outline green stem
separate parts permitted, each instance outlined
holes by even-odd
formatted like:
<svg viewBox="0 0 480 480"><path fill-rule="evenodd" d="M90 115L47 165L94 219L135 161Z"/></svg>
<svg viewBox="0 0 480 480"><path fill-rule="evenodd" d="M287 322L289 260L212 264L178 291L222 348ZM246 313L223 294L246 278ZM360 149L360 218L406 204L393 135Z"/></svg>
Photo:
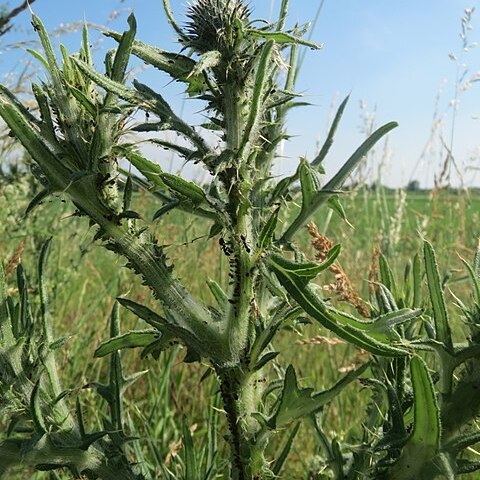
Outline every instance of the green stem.
<svg viewBox="0 0 480 480"><path fill-rule="evenodd" d="M219 370L217 373L220 379L221 391L224 409L225 410L230 434L228 438L232 453L231 468L232 480L260 480L265 477L268 468L264 456L264 452L268 439L268 435L264 435L260 442L258 437L259 427L252 415L257 410L257 376L250 373L246 375L238 368Z"/></svg>
<svg viewBox="0 0 480 480"><path fill-rule="evenodd" d="M242 147L242 142L247 119L240 100L243 96L239 85L231 85L227 83L224 88L225 106L226 140L227 148L235 153L232 168L225 172L224 184L229 194L229 199L227 210L231 225L230 239L232 248L232 254L229 258L232 283L229 300L230 304L226 316L226 328L227 342L231 357L239 361L247 344L249 329L251 306L254 297L253 292L254 276L252 254L254 242L252 227L251 201L250 199L252 168L245 156L246 152Z"/></svg>
<svg viewBox="0 0 480 480"><path fill-rule="evenodd" d="M245 126L245 120L242 114L242 110L240 102L240 93L237 85L230 85L227 83L224 88L223 91L225 107L225 122L226 142L227 148L234 152L238 151L240 147L243 134L243 130Z"/></svg>
<svg viewBox="0 0 480 480"><path fill-rule="evenodd" d="M253 244L251 224L252 222L249 207L245 207L245 202L240 202L234 236L232 240L234 248L234 252L230 259L231 269L230 273L233 277L233 286L230 300L230 306L227 318L227 325L228 343L232 355L240 356L247 345L251 313L251 305L254 298L253 286L254 278L254 272L252 263L251 248L249 245Z"/></svg>
<svg viewBox="0 0 480 480"><path fill-rule="evenodd" d="M207 345L211 360L217 364L228 364L232 361L225 343L219 326L215 325L208 310L196 301L187 289L173 274L159 248L155 245L147 243L143 237L137 235L129 229L128 225L123 224L113 218L110 211L99 202L95 194L95 184L88 178L84 181L79 181L69 187L67 191L76 205L93 220L97 223L104 233L103 237L107 243L107 247L128 259L130 268L143 277L145 285L151 288L155 296L170 313L178 325L193 334L202 344Z"/></svg>

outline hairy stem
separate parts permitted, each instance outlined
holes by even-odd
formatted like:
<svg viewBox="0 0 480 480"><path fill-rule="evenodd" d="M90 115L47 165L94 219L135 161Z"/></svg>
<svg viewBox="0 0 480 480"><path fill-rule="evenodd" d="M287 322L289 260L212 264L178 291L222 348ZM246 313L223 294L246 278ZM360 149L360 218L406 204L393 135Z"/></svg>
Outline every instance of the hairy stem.
<svg viewBox="0 0 480 480"><path fill-rule="evenodd" d="M177 325L194 334L201 343L209 346L213 362L218 364L231 363L228 350L225 346L219 327L215 325L207 309L197 302L185 287L172 273L164 258L160 248L153 244L148 243L145 239L129 229L128 225L123 224L111 217L111 212L105 208L92 194L93 185L89 182L77 182L67 190L75 204L96 223L102 230L104 239L108 248L127 258L129 262L128 266L143 277L145 285L151 288L155 296L169 312L174 319Z"/></svg>
<svg viewBox="0 0 480 480"><path fill-rule="evenodd" d="M246 376L239 368L217 371L220 381L223 404L227 419L230 434L228 439L231 449L232 459L231 464L232 480L248 480L265 478L264 474L268 471L263 452L267 442L267 437L258 442L258 425L252 415L258 408L257 397L257 377L249 372Z"/></svg>

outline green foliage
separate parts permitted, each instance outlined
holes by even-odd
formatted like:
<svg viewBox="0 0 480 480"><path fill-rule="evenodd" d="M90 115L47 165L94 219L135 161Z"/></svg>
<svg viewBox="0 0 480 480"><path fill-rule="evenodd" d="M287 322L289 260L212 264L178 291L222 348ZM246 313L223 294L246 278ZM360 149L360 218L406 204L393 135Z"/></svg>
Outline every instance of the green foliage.
<svg viewBox="0 0 480 480"><path fill-rule="evenodd" d="M284 29L288 1L283 1L278 21L255 29L250 10L243 1L198 0L189 7L187 27L180 29L166 0L166 15L191 56L166 52L136 40L136 21L131 14L126 33L107 32L119 45L106 55L104 74L94 67L85 29L80 52L71 56L62 46L60 61L39 18L32 16L45 53L31 52L47 69L49 80L32 87L38 107L34 115L4 86L0 91L0 115L35 162L44 188L31 202L28 212L50 195L69 197L78 217L84 217L96 230L95 241L127 261L127 265L154 294L155 307L121 297L112 310L109 335L94 352L97 357L109 356L108 381L87 383L109 407L101 429L87 433L79 399L73 414L60 383L54 353L64 342L53 337L45 276L48 245L41 250L39 268L39 310L35 316L29 309L28 291L21 267L18 274L19 300L8 296L3 279L0 287L1 391L8 401L10 428L0 444L1 474L21 463L41 471L65 468L75 477L112 478L188 478L269 479L281 474L302 420L311 425L322 447L321 462L337 478L431 478L476 470L477 464L464 460L464 451L479 438L470 423L478 412L480 402L472 392L478 384L479 297L478 258L467 268L474 287L473 307L460 304L470 334L464 343L455 343L433 247L425 241L422 261L414 257L401 285L384 256L379 259L379 278L372 279L371 318L361 319L335 307L313 281L337 266L341 246L332 246L320 263L307 260L295 241L297 232L324 206L347 218L339 199L344 181L374 145L397 125L389 122L367 138L326 185L322 184L323 164L348 101L341 103L323 147L313 160L301 159L295 175L278 181L271 174L278 143L287 137L284 123L289 110L298 105L294 88L299 46L318 47L302 37L303 28ZM178 345L187 348L184 362L208 366L207 375L213 372L221 395L216 395L203 446L196 442L187 418L182 420L183 453L169 466L158 445L152 445L154 465L145 458L140 442L128 433L129 416L124 410L124 390L146 372L125 376L120 350L141 348L141 356L160 361ZM156 204L152 220L163 220L173 209L204 220L204 236L217 243L217 259L228 264L228 273L217 280L203 278L216 302L202 301L181 280L173 263L167 258L162 231L141 214L133 186L152 192ZM326 390L299 387L295 367L284 368L286 352L276 348L279 334L303 329L307 319L369 355ZM126 68L132 53L184 85L186 93L205 101L209 127L219 140L213 147L197 130L179 117L160 93L134 79L130 86ZM341 398L340 392L363 375L361 381L373 394L362 436L351 443L328 437L319 420L328 404ZM202 165L210 175L208 185L201 185L165 171L143 155L127 134L171 131L185 139L186 146L155 137L150 142ZM120 331L119 304L151 327ZM217 438L224 437L230 449L229 460L218 458ZM132 125L137 110L147 111L154 121ZM120 158L139 170L139 176L119 167ZM219 408L224 415L226 430L218 432ZM283 445L276 453L269 447L274 441ZM281 68L287 63L288 74L284 80ZM421 295L426 281L429 295Z"/></svg>
<svg viewBox="0 0 480 480"><path fill-rule="evenodd" d="M0 366L2 373L0 384L2 399L0 411L1 418L8 421L7 429L0 438L0 478L7 478L10 467L20 465L46 471L67 468L74 477L89 475L95 478L140 480L143 476L135 474L125 455L124 444L127 438L117 429L118 423L113 421L113 407L111 420L105 419L105 431L86 433L81 414L81 407L77 407L77 414L69 408L67 398L71 392L62 390L58 375L58 368L55 358L55 352L59 343L54 341L45 284L45 266L50 241L43 246L39 261L39 298L32 301L26 276L20 264L17 269L18 294L14 297L7 295L3 268L0 263ZM119 401L119 393L113 385L121 385L119 368L110 371L111 383L103 388L103 392L110 406Z"/></svg>
<svg viewBox="0 0 480 480"><path fill-rule="evenodd" d="M284 385L277 410L273 416L267 422L268 427L272 429L280 428L292 422L308 416L318 411L328 402L338 395L341 390L360 375L368 368L369 364L364 364L357 370L349 373L332 388L324 392L314 393L312 388L299 389L295 372L291 364L287 369L285 373Z"/></svg>

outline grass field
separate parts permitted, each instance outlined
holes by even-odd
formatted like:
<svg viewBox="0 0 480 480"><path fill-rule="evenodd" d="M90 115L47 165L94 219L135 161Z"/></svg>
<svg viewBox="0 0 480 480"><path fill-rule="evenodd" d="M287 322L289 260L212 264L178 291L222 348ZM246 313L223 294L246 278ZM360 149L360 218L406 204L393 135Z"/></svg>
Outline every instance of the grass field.
<svg viewBox="0 0 480 480"><path fill-rule="evenodd" d="M107 322L115 297L128 294L129 298L148 303L151 295L128 270L118 268L120 260L92 243L93 234L85 220L72 217L72 208L58 199L46 202L27 220L22 220L22 212L26 205L28 185L21 182L0 187L0 221L1 257L6 264L23 245L22 260L35 286L37 252L45 239L53 235L53 247L48 267L48 275L56 336L72 335L65 346L58 353L63 385L74 390L88 382L104 380L107 361L93 358L94 347L108 336ZM371 268L374 249L378 247L386 256L401 280L406 262L420 249L422 237L430 240L436 248L440 264L440 271L448 281L448 286L460 297L465 295L465 273L461 267L460 257L471 258L477 245L479 234L480 197L477 193L421 192L395 192L380 190L359 190L345 194L343 202L351 227L335 215L324 210L315 218L319 229L334 241L344 246L340 261L354 287L364 298L368 298L368 273ZM202 402L218 395L218 387L212 377L202 382L200 378L205 371L182 363L183 353L176 350L162 355L158 361L150 360L140 363L137 353L128 351L123 356L125 368L130 373L148 367L149 371L125 396L131 431L140 440L131 447L147 450L152 459L159 458L168 464L181 450L181 419L185 414L195 442L202 443L206 436L206 418L216 413ZM167 251L178 270L178 274L192 290L207 300L206 278L223 281L227 266L217 262L218 242L207 238L209 225L174 211L157 224L157 233L168 247ZM350 366L360 353L352 347L324 344L308 341L318 335L330 335L311 325L299 334L297 342L281 346L280 364L294 363L301 379L319 389L328 386L337 378L341 369ZM357 384L352 386L325 410L322 419L327 431L334 431L340 440L361 434L361 427L355 419L362 410L367 393ZM309 428L304 424L292 451L284 478L323 478L314 475L316 444ZM91 389L80 393L90 425L100 424L102 416L101 402ZM122 330L134 329L139 321L122 311ZM147 195L139 199L146 216L151 215L153 207ZM196 257L183 255L187 245L196 251ZM307 246L309 238L305 231L298 240ZM49 478L47 474L37 473L28 478L36 479ZM13 478L27 479L24 472ZM354 425L353 431L346 431L346 425ZM311 246L308 251L313 259L315 253ZM321 281L330 282L326 276Z"/></svg>

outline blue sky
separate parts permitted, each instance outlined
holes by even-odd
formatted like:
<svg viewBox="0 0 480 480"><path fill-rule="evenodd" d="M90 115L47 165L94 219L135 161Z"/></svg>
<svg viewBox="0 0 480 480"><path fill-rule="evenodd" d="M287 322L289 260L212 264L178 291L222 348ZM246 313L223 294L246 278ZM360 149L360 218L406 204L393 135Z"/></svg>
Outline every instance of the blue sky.
<svg viewBox="0 0 480 480"><path fill-rule="evenodd" d="M430 136L437 92L442 84L444 89L439 101L439 116L443 121L445 144L451 145L452 100L455 94L455 77L467 69L466 80L480 70L480 47L462 51L460 20L466 8L478 6L478 0L404 0L395 2L383 0L325 0L312 39L325 45L321 51L306 51L304 66L296 89L304 93L313 106L292 112L289 122L290 132L297 137L285 149L286 158L280 160L276 171L281 174L295 168L299 155L313 156L317 144L324 138L333 102L339 103L350 92L351 99L326 166L328 173L332 174L364 138L361 99L369 115L375 112L375 125L396 119L400 125L390 137L388 160L382 174L384 182L395 187L404 184L413 176L425 184L431 184L435 172L439 173L441 160L439 135L434 136L433 150L420 161L421 154ZM82 19L121 30L131 8L135 11L139 27L138 38L172 51L178 50L174 33L166 22L160 0L92 0L76 1L54 0L37 0L32 6L50 30ZM453 154L468 183L480 183L472 170L465 171L480 155L480 82L460 94L454 129ZM4 75L15 67L19 72L21 51L7 49L8 44L28 38L33 39L27 12L17 19L18 30L1 39L0 74ZM164 78L152 72L141 72L142 79L154 84L190 120L202 106L190 100L183 101L178 85L168 85ZM290 0L289 24L304 23L314 18L321 0ZM251 0L255 17L267 18L277 13L280 0ZM470 43L480 40L480 8L473 15L468 38ZM171 0L174 13L182 20L186 2L182 0ZM374 176L382 155L382 145L369 165L370 177ZM73 33L61 38L69 48L74 49L78 46L78 33ZM110 47L110 41L103 40L99 48ZM92 33L92 40L101 39L99 33ZM450 53L456 54L457 63L449 58ZM119 15L110 18L112 11Z"/></svg>

